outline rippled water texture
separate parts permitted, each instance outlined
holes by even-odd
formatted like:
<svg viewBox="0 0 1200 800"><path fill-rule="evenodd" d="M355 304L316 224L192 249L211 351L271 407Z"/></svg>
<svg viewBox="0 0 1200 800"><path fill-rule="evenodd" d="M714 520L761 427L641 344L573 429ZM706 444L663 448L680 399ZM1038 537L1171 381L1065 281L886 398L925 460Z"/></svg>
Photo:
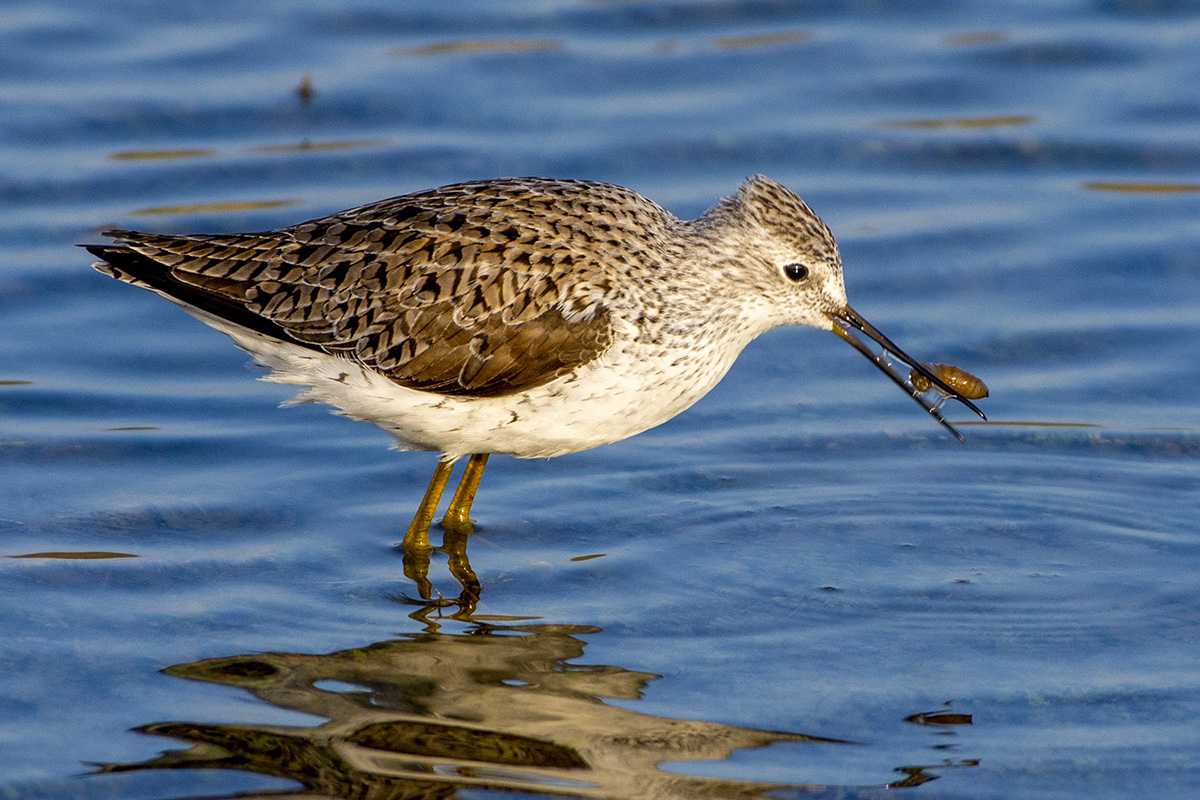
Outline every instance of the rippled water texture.
<svg viewBox="0 0 1200 800"><path fill-rule="evenodd" d="M0 587L0 795L25 798L328 797L873 798L1188 798L1200 782L1200 501L1200 379L1200 10L1181 2L362 2L11 2L0 18ZM279 409L289 390L263 381L232 342L158 298L95 273L78 245L111 225L171 232L262 230L420 188L505 174L589 178L631 186L683 216L695 216L757 172L798 190L839 236L851 303L913 355L966 368L989 383L988 424L964 424L961 445L839 339L813 330L779 330L753 343L720 387L687 413L631 441L545 462L494 458L477 499L469 556L483 592L474 617L405 602L418 593L395 549L436 462L433 454L392 452L386 434L312 406ZM440 552L429 571L436 597L460 592Z"/></svg>

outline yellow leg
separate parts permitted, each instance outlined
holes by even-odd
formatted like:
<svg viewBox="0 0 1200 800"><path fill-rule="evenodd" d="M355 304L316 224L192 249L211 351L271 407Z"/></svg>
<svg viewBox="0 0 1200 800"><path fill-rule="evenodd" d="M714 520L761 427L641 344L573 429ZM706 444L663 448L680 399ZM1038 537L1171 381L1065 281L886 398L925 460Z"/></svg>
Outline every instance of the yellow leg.
<svg viewBox="0 0 1200 800"><path fill-rule="evenodd" d="M442 521L443 528L460 532L470 531L470 510L488 460L488 454L475 454L470 457L458 487Z"/></svg>
<svg viewBox="0 0 1200 800"><path fill-rule="evenodd" d="M416 514L407 530L401 545L406 552L423 551L428 552L431 548L428 537L429 529L453 467L454 461L440 460Z"/></svg>

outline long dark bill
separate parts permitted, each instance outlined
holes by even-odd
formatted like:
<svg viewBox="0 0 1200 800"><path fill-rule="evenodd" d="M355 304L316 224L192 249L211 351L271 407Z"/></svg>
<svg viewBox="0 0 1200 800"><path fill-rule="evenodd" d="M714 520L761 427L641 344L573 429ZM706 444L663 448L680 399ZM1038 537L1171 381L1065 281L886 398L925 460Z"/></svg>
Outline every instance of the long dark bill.
<svg viewBox="0 0 1200 800"><path fill-rule="evenodd" d="M925 378L943 394L965 405L985 421L987 417L971 401L949 386L921 364L909 356L848 305L840 311L830 315L834 332L853 346L866 357L924 408L961 441L965 438L943 417L939 409L940 403L936 405L913 386L908 376L897 371L889 354ZM863 334L882 349L878 353L858 335Z"/></svg>

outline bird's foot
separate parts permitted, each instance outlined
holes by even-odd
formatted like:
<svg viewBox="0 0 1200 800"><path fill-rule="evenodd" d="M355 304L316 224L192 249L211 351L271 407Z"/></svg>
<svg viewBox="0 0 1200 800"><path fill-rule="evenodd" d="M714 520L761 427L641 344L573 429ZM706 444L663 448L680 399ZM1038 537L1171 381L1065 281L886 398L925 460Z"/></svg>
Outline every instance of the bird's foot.
<svg viewBox="0 0 1200 800"><path fill-rule="evenodd" d="M430 547L427 530L424 539L424 547L420 541L410 543L408 535L399 545L403 552L404 575L416 584L419 598L400 597L405 602L422 606L430 610L456 606L458 611L448 616L456 618L466 617L474 612L482 592L481 584L469 561L467 545L472 528L468 520L465 524L460 522L443 522L443 544L439 547ZM461 591L456 599L447 599L437 592L428 577L432 552L441 552L447 555L449 572L459 584Z"/></svg>

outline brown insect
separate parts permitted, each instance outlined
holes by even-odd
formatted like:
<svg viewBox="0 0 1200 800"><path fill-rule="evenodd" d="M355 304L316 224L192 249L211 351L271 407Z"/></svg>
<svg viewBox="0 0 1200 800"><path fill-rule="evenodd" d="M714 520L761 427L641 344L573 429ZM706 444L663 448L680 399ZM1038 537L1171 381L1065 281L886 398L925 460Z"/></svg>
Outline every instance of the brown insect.
<svg viewBox="0 0 1200 800"><path fill-rule="evenodd" d="M988 388L983 381L969 373L953 365L925 363L921 364L941 381L964 397L973 400L988 397ZM919 392L925 392L932 388L937 388L924 376L914 369L910 372L909 379L915 389Z"/></svg>

